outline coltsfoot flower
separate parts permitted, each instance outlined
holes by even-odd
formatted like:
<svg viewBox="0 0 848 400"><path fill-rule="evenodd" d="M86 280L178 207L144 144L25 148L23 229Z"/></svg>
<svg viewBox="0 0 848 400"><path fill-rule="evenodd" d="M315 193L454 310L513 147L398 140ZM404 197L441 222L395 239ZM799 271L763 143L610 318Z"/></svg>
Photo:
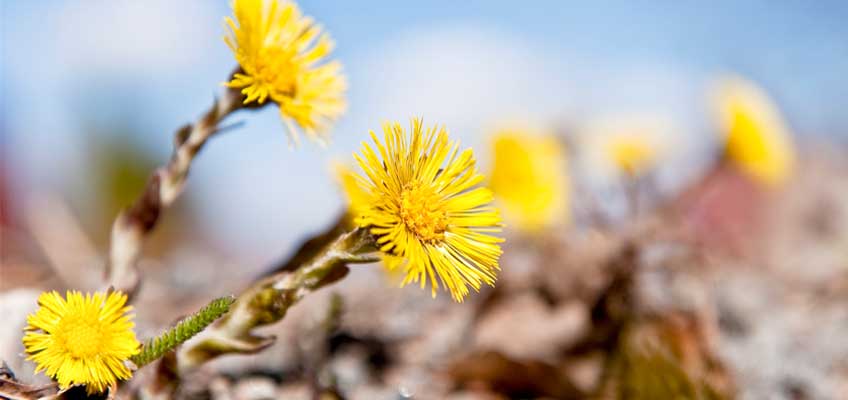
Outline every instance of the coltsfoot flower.
<svg viewBox="0 0 848 400"><path fill-rule="evenodd" d="M297 124L312 138L319 139L330 123L339 118L346 108L345 98L346 81L341 71L341 65L336 61L324 62L333 48L333 42L311 18L303 16L295 3L285 0L233 0L234 20L228 16L225 20L232 32L224 40L232 51L241 68L226 85L241 90L245 104L254 103L262 104L269 99L279 106L280 114L294 142L298 141Z"/></svg>
<svg viewBox="0 0 848 400"><path fill-rule="evenodd" d="M420 119L413 119L409 133L398 123L387 124L383 126L384 135L383 142L371 131L376 150L366 143L362 143L361 154L355 156L364 174L355 176L362 193L362 203L351 207L357 215L356 222L361 227L368 228L375 237L380 251L389 255L398 257L402 261L388 263L388 268L403 268L404 274L402 285L418 281L423 289L429 280L435 297L440 281L456 301L462 301L469 292L469 286L477 290L485 283L491 285L495 282L502 239L491 234L501 232L499 212L490 205L493 198L491 190L478 185L485 178L476 171L474 155L469 148L459 153L459 145L449 140L445 128L424 128Z"/></svg>
<svg viewBox="0 0 848 400"><path fill-rule="evenodd" d="M638 178L650 172L655 168L669 146L668 137L672 130L671 123L662 117L650 115L621 115L605 118L594 122L583 132L583 137L589 142L587 145L599 164L613 171L617 174L629 178Z"/></svg>
<svg viewBox="0 0 848 400"><path fill-rule="evenodd" d="M765 93L752 83L740 78L723 79L716 86L713 99L721 130L724 136L724 156L742 171L757 181L769 185L780 184L792 173L795 157L790 134L777 108Z"/></svg>
<svg viewBox="0 0 848 400"><path fill-rule="evenodd" d="M568 180L566 160L561 143L551 135L531 134L523 130L513 130L501 131L492 138L493 166L489 184L509 221L514 221L518 228L527 232L536 232L552 223L561 222L568 216Z"/></svg>
<svg viewBox="0 0 848 400"><path fill-rule="evenodd" d="M651 145L640 138L634 137L623 136L616 138L610 142L607 150L611 159L618 168L629 176L636 176L649 169L654 164L656 150Z"/></svg>
<svg viewBox="0 0 848 400"><path fill-rule="evenodd" d="M76 385L85 385L89 394L101 393L118 381L127 379L133 375L124 362L139 352L140 346L132 329L134 325L132 321L131 306L126 305L127 296L119 292L85 294L75 291L67 291L65 299L56 291L42 293L38 300L40 307L36 312L28 316L23 342L28 358L37 364L36 372L45 371L47 375L57 380L63 389Z"/></svg>

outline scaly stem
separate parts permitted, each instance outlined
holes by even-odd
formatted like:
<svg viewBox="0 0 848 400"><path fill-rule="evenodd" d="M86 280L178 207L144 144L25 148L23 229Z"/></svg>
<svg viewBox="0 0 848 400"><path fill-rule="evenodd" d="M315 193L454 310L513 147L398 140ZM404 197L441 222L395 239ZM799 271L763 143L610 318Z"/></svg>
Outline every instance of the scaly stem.
<svg viewBox="0 0 848 400"><path fill-rule="evenodd" d="M106 273L106 286L122 291L132 297L139 281L136 265L140 256L144 242L158 221L160 214L174 202L182 192L193 159L206 142L218 129L218 124L228 115L242 107L243 96L236 90L227 89L221 97L216 99L208 111L194 123L180 128L175 135L173 154L168 164L157 169L150 178L144 191L132 206L122 211L113 223L108 263Z"/></svg>

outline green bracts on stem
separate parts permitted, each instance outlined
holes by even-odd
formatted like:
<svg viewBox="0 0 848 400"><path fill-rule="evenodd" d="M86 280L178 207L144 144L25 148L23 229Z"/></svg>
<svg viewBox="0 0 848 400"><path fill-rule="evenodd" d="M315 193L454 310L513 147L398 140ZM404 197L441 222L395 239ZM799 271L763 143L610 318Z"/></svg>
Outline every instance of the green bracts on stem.
<svg viewBox="0 0 848 400"><path fill-rule="evenodd" d="M180 321L172 328L155 338L149 340L143 345L139 354L130 358L139 368L162 357L167 353L197 334L223 315L228 312L235 299L232 295L216 299L196 313Z"/></svg>

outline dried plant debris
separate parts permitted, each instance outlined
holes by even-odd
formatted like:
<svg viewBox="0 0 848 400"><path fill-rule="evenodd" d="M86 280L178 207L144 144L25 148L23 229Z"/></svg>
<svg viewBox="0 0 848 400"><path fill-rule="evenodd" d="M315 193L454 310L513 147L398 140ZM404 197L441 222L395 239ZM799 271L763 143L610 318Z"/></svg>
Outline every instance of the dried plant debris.
<svg viewBox="0 0 848 400"><path fill-rule="evenodd" d="M662 317L636 320L628 324L619 336L617 345L608 356L599 397L614 399L656 399L667 398L701 400L732 399L734 392L729 374L705 342L697 321L686 315L668 315Z"/></svg>
<svg viewBox="0 0 848 400"><path fill-rule="evenodd" d="M25 384L18 381L13 371L7 365L4 360L0 366L0 399L21 400L32 400L46 398L57 398L58 388L58 384L53 383L39 386Z"/></svg>
<svg viewBox="0 0 848 400"><path fill-rule="evenodd" d="M448 369L448 373L460 388L487 391L512 398L536 398L581 399L584 394L576 388L564 371L553 365L538 361L520 361L511 359L497 352L487 352L471 355L455 363Z"/></svg>

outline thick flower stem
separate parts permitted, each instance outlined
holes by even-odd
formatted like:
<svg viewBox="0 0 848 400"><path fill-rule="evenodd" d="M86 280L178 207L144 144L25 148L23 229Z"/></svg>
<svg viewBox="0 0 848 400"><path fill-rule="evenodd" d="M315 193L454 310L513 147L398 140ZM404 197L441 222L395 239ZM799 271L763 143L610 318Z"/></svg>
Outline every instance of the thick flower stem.
<svg viewBox="0 0 848 400"><path fill-rule="evenodd" d="M282 319L290 308L306 295L345 276L348 270L346 265L352 263L370 263L378 260L372 253L376 250L371 236L365 229L357 229L351 232L341 234L295 268L285 269L257 281L238 297L230 312L199 335L197 339L190 342L177 353L178 370L181 375L211 359L227 353L253 353L261 350L273 343L274 338L255 335L252 331L258 327L274 323Z"/></svg>
<svg viewBox="0 0 848 400"><path fill-rule="evenodd" d="M243 95L236 90L227 89L197 121L182 127L176 132L173 153L169 162L155 171L149 180L144 191L134 204L121 212L113 223L108 263L106 271L106 286L125 292L132 297L139 281L136 265L147 237L158 222L160 214L174 202L182 192L193 159L210 137L218 130L219 123L228 115L242 107Z"/></svg>

